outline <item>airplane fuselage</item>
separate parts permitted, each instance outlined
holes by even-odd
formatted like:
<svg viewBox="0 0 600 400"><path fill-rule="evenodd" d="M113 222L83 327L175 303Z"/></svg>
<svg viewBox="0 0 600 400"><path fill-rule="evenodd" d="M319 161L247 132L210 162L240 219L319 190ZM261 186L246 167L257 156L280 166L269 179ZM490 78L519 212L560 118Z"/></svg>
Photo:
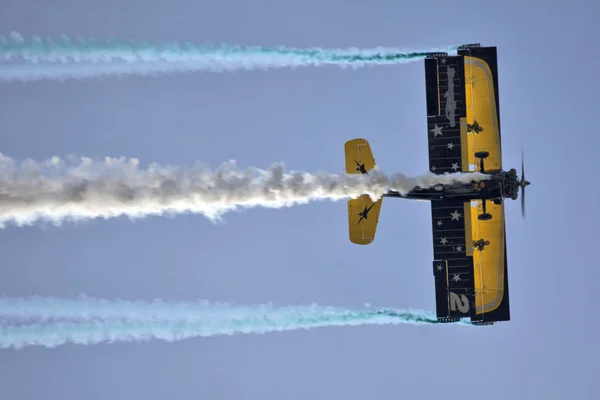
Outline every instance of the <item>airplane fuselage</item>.
<svg viewBox="0 0 600 400"><path fill-rule="evenodd" d="M466 202L473 200L482 199L500 202L504 198L509 198L516 199L519 182L516 174L516 170L513 169L509 171L500 171L489 173L490 177L489 179L477 181L474 180L468 183L438 184L428 188L416 188L405 194L394 191L390 191L383 196L420 200L428 200L433 201L446 199L463 200Z"/></svg>

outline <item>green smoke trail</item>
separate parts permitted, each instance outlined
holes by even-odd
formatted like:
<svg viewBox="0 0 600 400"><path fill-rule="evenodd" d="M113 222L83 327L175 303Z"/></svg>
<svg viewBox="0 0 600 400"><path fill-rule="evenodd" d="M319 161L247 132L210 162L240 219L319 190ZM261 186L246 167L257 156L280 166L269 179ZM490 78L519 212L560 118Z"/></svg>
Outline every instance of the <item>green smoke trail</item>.
<svg viewBox="0 0 600 400"><path fill-rule="evenodd" d="M386 309L371 311L356 311L316 305L308 306L275 308L270 305L247 306L237 307L220 304L213 306L206 304L198 304L196 309L192 304L178 303L172 304L173 315L168 314L169 303L147 305L145 310L141 309L142 303L115 303L112 311L108 312L107 303L90 303L88 309L73 307L73 304L64 303L63 306L71 309L60 309L60 304L55 302L43 311L45 319L49 317L48 311L54 310L55 316L70 316L81 320L81 322L71 322L37 323L26 325L12 325L0 327L0 348L22 348L26 346L37 346L54 347L68 343L88 345L106 342L111 343L121 341L139 342L155 339L171 342L190 338L240 334L258 334L324 327L371 325L397 325L401 324L430 325L439 323L435 315L427 312ZM121 314L123 320L102 320L109 315L113 319ZM461 325L471 325L467 322L460 322ZM139 319L135 320L135 314L139 314Z"/></svg>
<svg viewBox="0 0 600 400"><path fill-rule="evenodd" d="M112 74L151 74L172 72L249 70L288 67L334 65L345 67L360 67L368 65L389 65L409 62L422 59L432 52L457 50L457 46L425 51L408 51L390 48L356 49L321 49L317 48L303 49L280 47L198 45L190 42L178 43L154 44L119 41L114 39L103 42L81 38L72 41L67 35L56 41L50 38L34 37L26 39L17 33L12 33L8 38L0 36L0 79L9 80L19 79L24 80L51 78L79 78Z"/></svg>

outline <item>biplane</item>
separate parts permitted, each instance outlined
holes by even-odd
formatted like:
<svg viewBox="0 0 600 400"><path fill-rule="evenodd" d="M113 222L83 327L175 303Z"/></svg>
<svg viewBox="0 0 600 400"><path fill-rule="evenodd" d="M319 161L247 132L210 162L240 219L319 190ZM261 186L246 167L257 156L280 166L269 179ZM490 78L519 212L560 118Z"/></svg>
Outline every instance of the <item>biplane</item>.
<svg viewBox="0 0 600 400"><path fill-rule="evenodd" d="M521 167L521 179L518 178L516 169L503 170L499 109L497 52L496 47L482 47L478 44L462 45L456 55L450 56L446 53L431 53L425 59L425 72L429 169L436 174L451 172L480 172L488 174L489 178L468 183L439 184L428 188L415 188L405 195L391 191L382 196L430 201L433 247L433 269L437 317L440 322L454 322L468 317L474 325L490 325L497 321L509 321L510 317L504 201L508 199L516 200L520 188L523 218L525 214L524 199L525 187L530 184L525 178L523 160ZM348 200L349 237L351 242L362 245L370 244L374 240L383 198L374 202L368 194ZM345 164L347 174L368 174L376 165L369 142L364 139L354 139L345 143Z"/></svg>

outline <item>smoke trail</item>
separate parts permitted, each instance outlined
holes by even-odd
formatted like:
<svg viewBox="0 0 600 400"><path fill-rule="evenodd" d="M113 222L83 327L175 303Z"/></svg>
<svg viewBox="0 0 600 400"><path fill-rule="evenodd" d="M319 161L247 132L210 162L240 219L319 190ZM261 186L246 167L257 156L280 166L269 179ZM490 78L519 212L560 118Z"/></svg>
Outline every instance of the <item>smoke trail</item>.
<svg viewBox="0 0 600 400"><path fill-rule="evenodd" d="M78 321L105 321L116 320L145 321L173 321L178 320L193 321L194 319L227 315L237 315L259 311L271 305L261 306L235 306L225 303L212 303L205 300L201 300L194 302L171 302L160 299L155 299L150 302L100 299L83 295L73 299L67 299L51 297L33 296L26 298L18 298L4 297L0 298L0 319L9 320L16 322L35 320L44 322L65 320Z"/></svg>
<svg viewBox="0 0 600 400"><path fill-rule="evenodd" d="M14 31L8 38L0 37L0 80L23 80L81 78L106 75L122 75L127 74L150 75L173 72L250 70L289 67L332 65L343 67L362 67L368 65L390 65L423 59L429 52L457 50L457 45L442 50L416 51L403 51L399 49L382 48L364 49L300 49L280 47L274 48L267 48L255 46L224 46L218 47L210 45L201 46L191 43L150 44L110 40L104 43L78 37L74 42L65 35L57 42L50 38L34 37L28 40Z"/></svg>
<svg viewBox="0 0 600 400"><path fill-rule="evenodd" d="M28 159L20 164L0 153L0 229L10 221L19 226L30 225L39 220L49 221L58 225L64 220L73 221L87 219L125 216L137 218L153 215L192 213L201 214L216 222L226 212L254 207L281 208L318 200L339 200L366 194L376 199L391 189L403 194L416 187L430 187L438 183L470 182L485 179L488 175L477 173L450 173L443 175L428 173L418 178L408 178L399 172L389 177L375 169L368 175L342 175L319 172L315 174L293 171L286 173L282 163L273 164L266 170L255 168L237 170L233 160L212 171L198 165L191 168L184 168L152 164L145 170L140 169L138 159L106 158L103 163L86 158L65 161L57 157L41 162Z"/></svg>
<svg viewBox="0 0 600 400"><path fill-rule="evenodd" d="M295 307L275 308L270 305L264 305L249 307L231 307L225 311L223 304L214 308L208 304L201 305L196 311L183 310L180 304L175 306L177 317L169 316L165 319L159 318L164 316L161 310L154 320L148 321L147 317L153 314L152 306L141 315L141 320L84 322L80 323L64 322L45 324L13 325L0 327L0 348L22 348L26 346L36 346L54 347L68 343L89 345L105 342L129 341L136 342L158 339L171 342L196 337L205 337L240 334L260 334L264 333L339 326L418 324L439 324L435 315L426 312L383 309L375 311L356 311L316 305ZM121 303L115 306L113 317L121 310L127 318L131 317L131 304ZM82 315L87 319L93 315L100 318L107 316L105 310L100 310L93 306ZM69 312L63 311L58 315L77 314L81 311L76 308ZM460 321L460 325L470 325L470 323ZM134 307L140 307L139 303Z"/></svg>

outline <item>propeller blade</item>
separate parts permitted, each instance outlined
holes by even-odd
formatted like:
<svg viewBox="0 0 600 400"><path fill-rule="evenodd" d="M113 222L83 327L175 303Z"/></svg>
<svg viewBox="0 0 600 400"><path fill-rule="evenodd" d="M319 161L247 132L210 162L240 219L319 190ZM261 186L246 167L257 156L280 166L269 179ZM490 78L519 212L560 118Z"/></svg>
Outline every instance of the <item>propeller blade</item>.
<svg viewBox="0 0 600 400"><path fill-rule="evenodd" d="M522 216L524 220L525 218L525 188L523 187L521 195L521 200Z"/></svg>
<svg viewBox="0 0 600 400"><path fill-rule="evenodd" d="M524 183L525 178L524 165L524 152L522 148L522 170L521 179Z"/></svg>
<svg viewBox="0 0 600 400"><path fill-rule="evenodd" d="M521 184L521 202L522 216L524 220L525 218L525 189L527 185L527 183L525 179L524 164L524 152L522 148L522 163Z"/></svg>

